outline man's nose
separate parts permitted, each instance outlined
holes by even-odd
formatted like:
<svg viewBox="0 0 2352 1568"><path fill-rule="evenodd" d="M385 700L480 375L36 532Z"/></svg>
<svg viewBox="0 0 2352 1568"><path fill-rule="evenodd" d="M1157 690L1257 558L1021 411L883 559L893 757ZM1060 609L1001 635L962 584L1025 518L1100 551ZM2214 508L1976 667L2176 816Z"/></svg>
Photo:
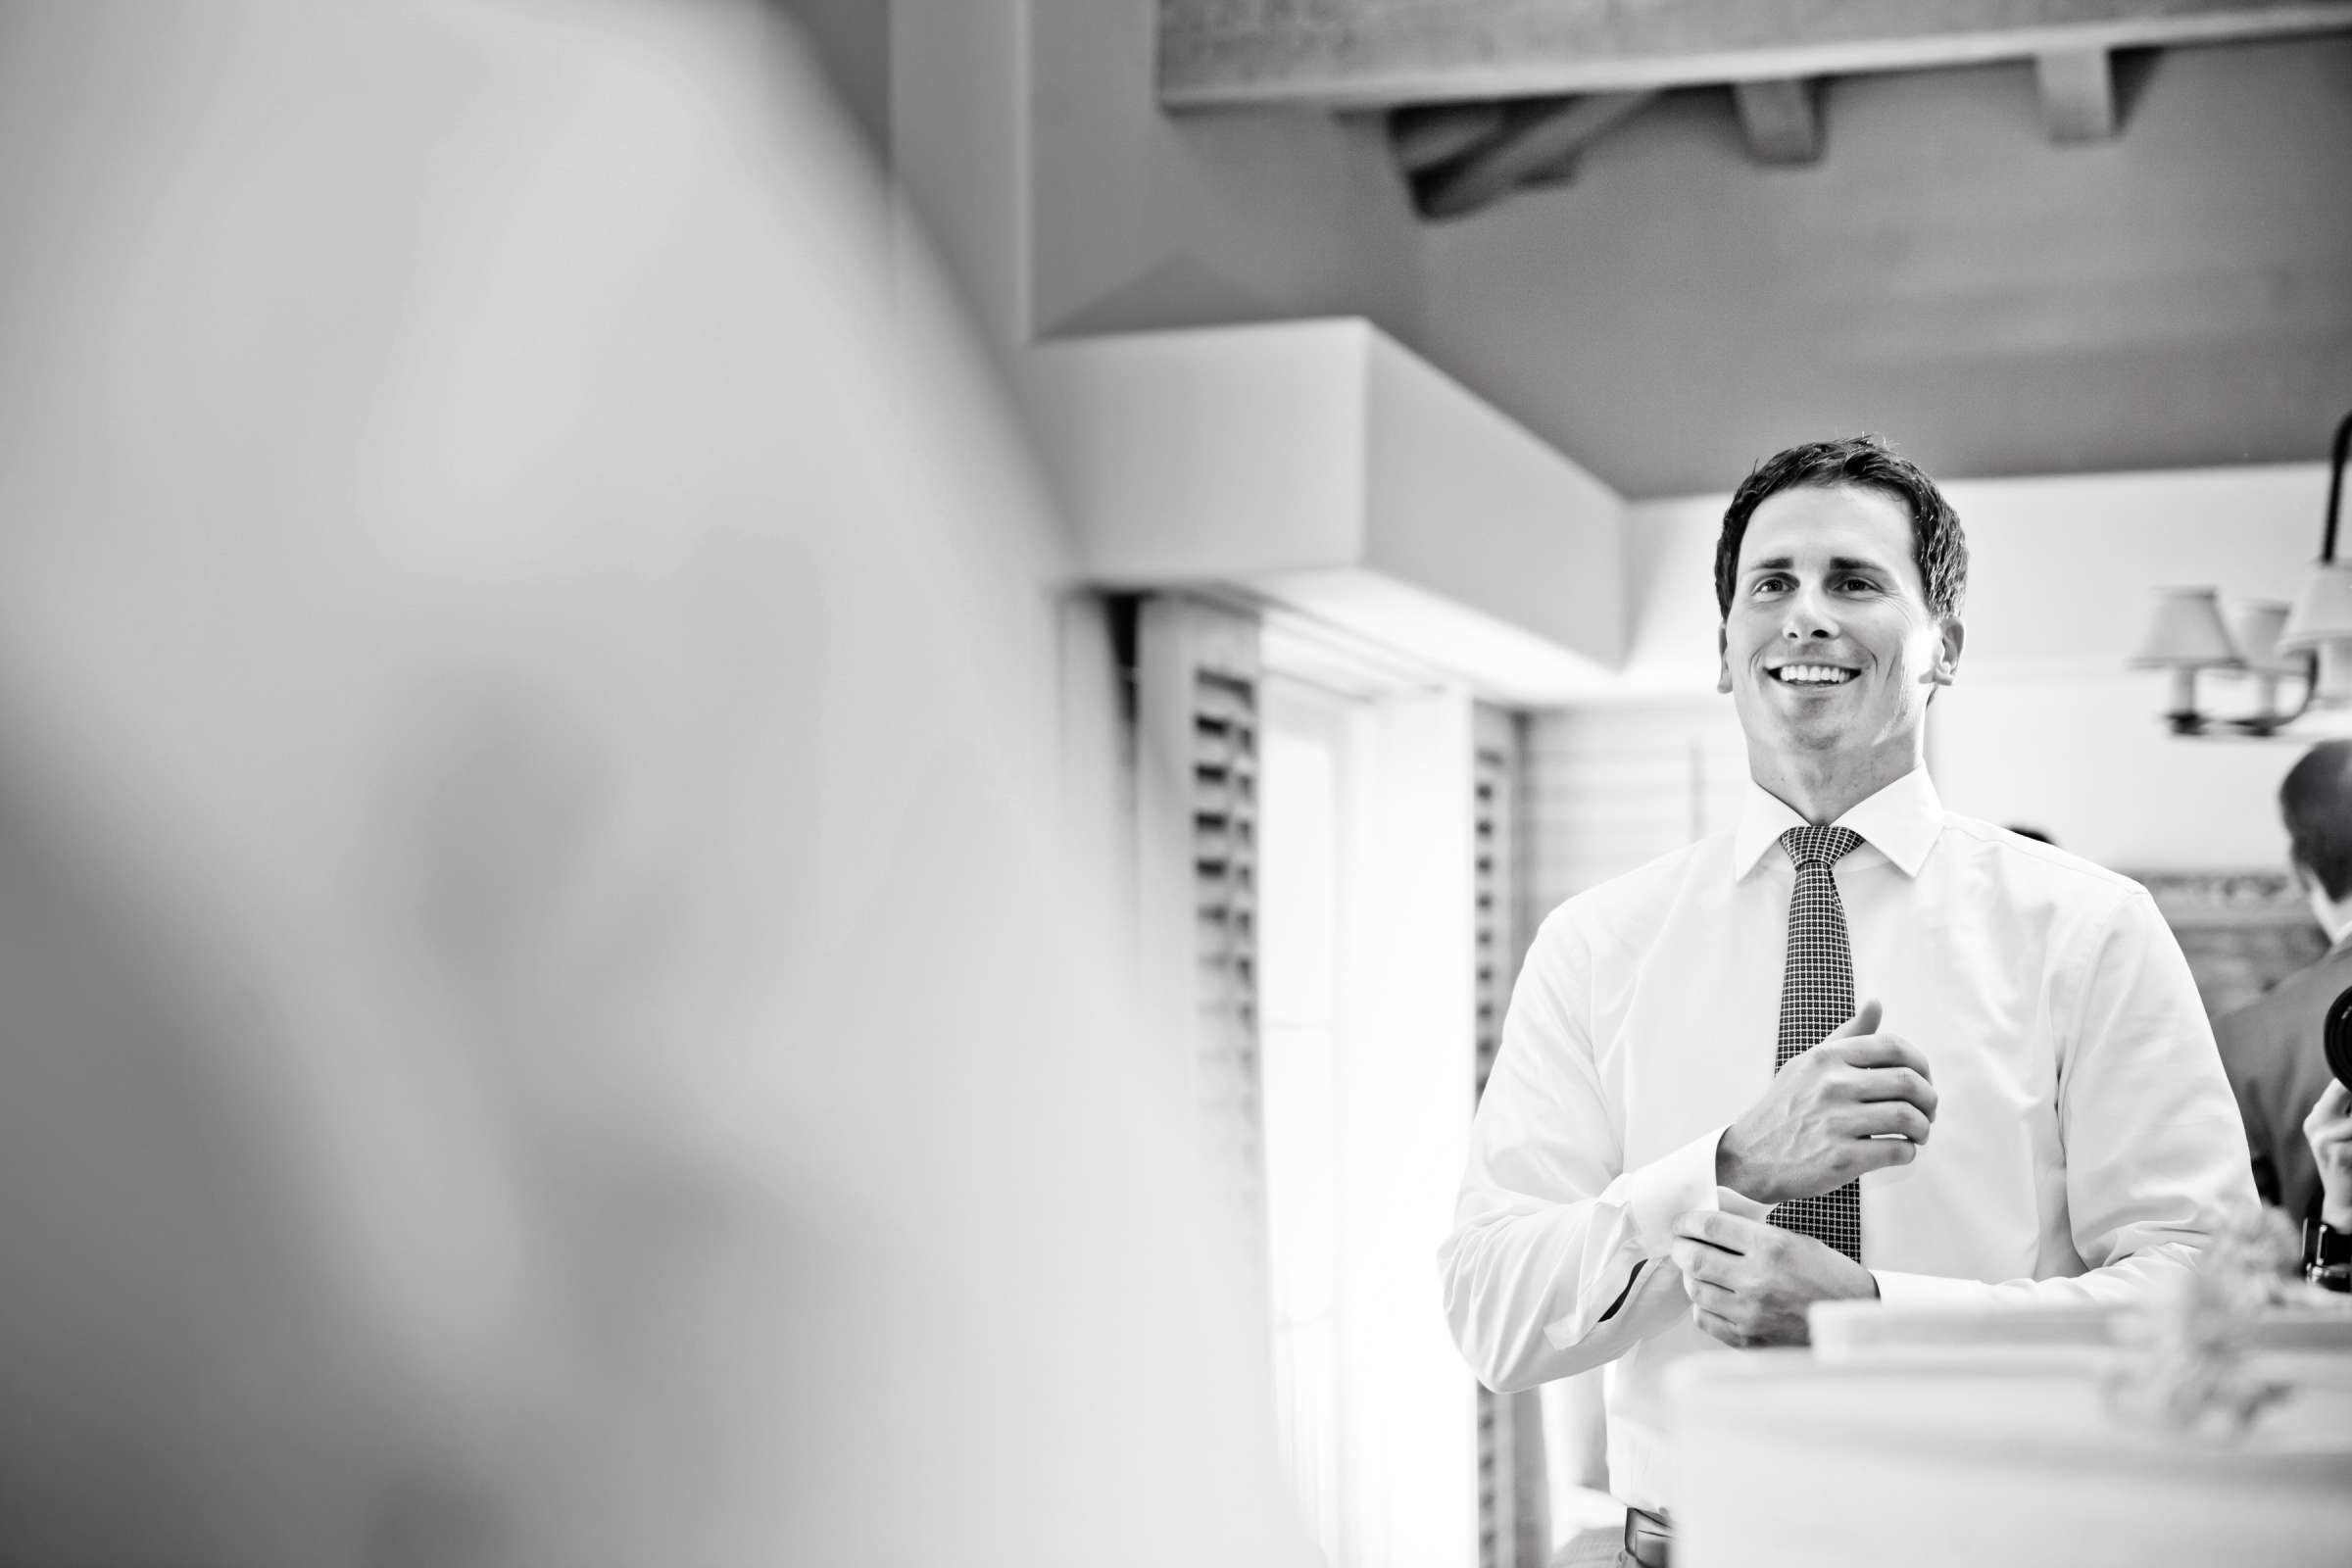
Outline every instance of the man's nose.
<svg viewBox="0 0 2352 1568"><path fill-rule="evenodd" d="M1786 604L1784 635L1788 640L1800 641L1810 638L1834 638L1838 633L1838 624L1827 599L1817 589L1805 588L1791 594Z"/></svg>

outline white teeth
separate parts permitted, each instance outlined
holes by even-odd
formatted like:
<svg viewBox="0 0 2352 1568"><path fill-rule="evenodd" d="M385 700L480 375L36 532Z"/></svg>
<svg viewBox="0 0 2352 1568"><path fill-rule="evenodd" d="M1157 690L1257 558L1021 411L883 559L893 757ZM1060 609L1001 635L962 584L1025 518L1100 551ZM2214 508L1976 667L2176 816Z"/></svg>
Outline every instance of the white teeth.
<svg viewBox="0 0 2352 1568"><path fill-rule="evenodd" d="M1840 684L1853 678L1853 671L1826 665L1785 665L1776 672L1777 676L1786 683L1800 684Z"/></svg>

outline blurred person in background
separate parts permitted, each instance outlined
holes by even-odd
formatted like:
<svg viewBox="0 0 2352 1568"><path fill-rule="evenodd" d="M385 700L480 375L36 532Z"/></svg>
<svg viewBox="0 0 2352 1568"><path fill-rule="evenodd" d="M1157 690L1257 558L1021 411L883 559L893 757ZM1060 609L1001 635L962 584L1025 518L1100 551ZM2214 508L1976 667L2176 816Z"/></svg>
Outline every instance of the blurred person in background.
<svg viewBox="0 0 2352 1568"><path fill-rule="evenodd" d="M1544 922L1516 985L1441 1266L1447 1314L1464 1354L1489 1387L1512 1391L1605 1364L1610 1492L1630 1505L1621 1555L1650 1565L1668 1556L1676 1467L1664 1379L1677 1359L1736 1348L1806 1344L1812 1303L1851 1298L1950 1307L2124 1301L2185 1271L2204 1243L2251 1202L2229 1094L2187 964L2144 889L2070 854L1944 809L1924 767L1925 718L1962 655L1967 553L1958 518L1929 476L1870 437L1801 444L1765 461L1739 486L1725 514L1716 561L1721 679L1745 735L1752 781L1739 825L1570 900ZM1606 1539L1576 1543L1577 1562L1608 1559Z"/></svg>
<svg viewBox="0 0 2352 1568"><path fill-rule="evenodd" d="M1243 1363L1251 1307L1220 1268L1160 1094L1113 999L1093 994L1095 901L1054 855L1051 664L1038 617L1063 546L936 284L772 17L751 6L590 3L293 7L256 3L13 6L0 16L0 1562L174 1566L1268 1563L1296 1561L1269 1428Z"/></svg>
<svg viewBox="0 0 2352 1568"><path fill-rule="evenodd" d="M2287 771L2278 791L2278 807L2289 840L2291 868L2330 948L2318 961L2280 980L2261 999L2217 1020L2216 1035L2242 1120L2258 1195L2306 1230L2308 1250L2319 1227L2352 1239L2352 1117L2326 1058L2324 1028L2330 1005L2352 985L2352 741L2330 739L2314 746Z"/></svg>

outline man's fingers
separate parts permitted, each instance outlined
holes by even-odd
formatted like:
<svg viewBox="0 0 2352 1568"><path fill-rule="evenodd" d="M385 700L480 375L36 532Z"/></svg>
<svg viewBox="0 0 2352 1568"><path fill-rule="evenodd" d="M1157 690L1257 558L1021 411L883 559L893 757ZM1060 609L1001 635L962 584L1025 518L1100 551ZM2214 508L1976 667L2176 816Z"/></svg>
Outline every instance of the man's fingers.
<svg viewBox="0 0 2352 1568"><path fill-rule="evenodd" d="M1901 1137L1858 1139L1854 1145L1857 1160L1856 1174L1911 1163L1918 1157L1920 1144Z"/></svg>
<svg viewBox="0 0 2352 1568"><path fill-rule="evenodd" d="M1872 1035L1878 1031L1883 1014L1883 1005L1875 999L1864 1001L1851 1018L1831 1032L1824 1042L1838 1041Z"/></svg>
<svg viewBox="0 0 2352 1568"><path fill-rule="evenodd" d="M1704 1306L1709 1310L1729 1315L1739 1298L1739 1292L1733 1287L1716 1281L1700 1279L1686 1279L1686 1293L1694 1305Z"/></svg>
<svg viewBox="0 0 2352 1568"><path fill-rule="evenodd" d="M1686 1280L1709 1284L1720 1284L1720 1272L1731 1259L1732 1255L1686 1238L1679 1238L1670 1245L1669 1255Z"/></svg>
<svg viewBox="0 0 2352 1568"><path fill-rule="evenodd" d="M1939 1102L1939 1093L1922 1071L1907 1065L1867 1066L1860 1072L1855 1097L1864 1102L1904 1102L1916 1106L1927 1118L1933 1119Z"/></svg>
<svg viewBox="0 0 2352 1568"><path fill-rule="evenodd" d="M2305 1124L2307 1132L2327 1121L2352 1114L2352 1089L2340 1080L2330 1080L2307 1116Z"/></svg>
<svg viewBox="0 0 2352 1568"><path fill-rule="evenodd" d="M1725 1211L1712 1209L1691 1209L1677 1216L1671 1227L1675 1235L1700 1242L1735 1255L1747 1253L1769 1240L1774 1233L1760 1221L1746 1219Z"/></svg>
<svg viewBox="0 0 2352 1568"><path fill-rule="evenodd" d="M1915 1047L1899 1036L1880 1032L1839 1042L1838 1054L1851 1065L1869 1068L1906 1067L1924 1081L1932 1081L1932 1073L1926 1056Z"/></svg>
<svg viewBox="0 0 2352 1568"><path fill-rule="evenodd" d="M1854 1131L1858 1137L1874 1138L1895 1135L1921 1145L1928 1141L1932 1125L1930 1117L1914 1104L1901 1099L1865 1103L1852 1109Z"/></svg>
<svg viewBox="0 0 2352 1568"><path fill-rule="evenodd" d="M1678 1239L1670 1249L1670 1258L1682 1273L1687 1295L1694 1301L1705 1301L1722 1310L1746 1288L1749 1265L1745 1257L1686 1239Z"/></svg>
<svg viewBox="0 0 2352 1568"><path fill-rule="evenodd" d="M1704 1332L1721 1342L1736 1348L1745 1348L1748 1342L1748 1336L1729 1318L1694 1302L1692 1312L1694 1324Z"/></svg>

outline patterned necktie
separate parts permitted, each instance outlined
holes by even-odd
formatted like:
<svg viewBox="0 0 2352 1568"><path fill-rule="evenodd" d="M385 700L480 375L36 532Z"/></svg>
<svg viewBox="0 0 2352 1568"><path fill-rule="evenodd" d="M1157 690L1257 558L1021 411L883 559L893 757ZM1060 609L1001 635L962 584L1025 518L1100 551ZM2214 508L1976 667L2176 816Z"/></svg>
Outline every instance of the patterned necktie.
<svg viewBox="0 0 2352 1568"><path fill-rule="evenodd" d="M1832 867L1862 841L1857 833L1844 827L1805 825L1788 829L1780 839L1796 869L1788 915L1787 956L1780 1011L1775 1073L1853 1016L1856 1004L1846 924ZM1861 1226L1858 1183L1850 1182L1829 1193L1781 1202L1769 1215L1770 1224L1820 1240L1856 1262L1861 1262Z"/></svg>

